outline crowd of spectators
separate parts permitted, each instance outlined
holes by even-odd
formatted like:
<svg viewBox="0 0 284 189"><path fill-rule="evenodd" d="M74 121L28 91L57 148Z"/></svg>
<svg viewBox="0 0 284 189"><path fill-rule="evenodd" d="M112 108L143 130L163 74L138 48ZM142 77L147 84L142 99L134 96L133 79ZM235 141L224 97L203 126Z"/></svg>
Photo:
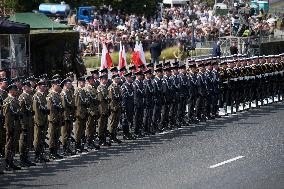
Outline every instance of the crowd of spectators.
<svg viewBox="0 0 284 189"><path fill-rule="evenodd" d="M115 51L119 50L119 43L122 42L128 51L133 50L136 40L142 41L144 49L148 49L153 41L161 41L163 48L174 45L181 40L190 42L193 40L201 47L208 41L216 41L219 37L232 35L242 37L264 35L269 35L273 34L277 18L275 15L267 14L262 10L258 13L251 15L240 15L236 9L230 10L228 14L221 16L214 15L213 7L206 6L206 4L201 3L200 0L195 0L191 6L184 6L167 8L163 8L162 11L158 10L156 16L150 17L138 16L134 14L130 15L126 15L119 12L115 12L108 8L103 10L95 10L94 15L95 19L92 23L87 25L79 23L73 29L80 32L80 49L84 56L95 55L102 43L107 43L110 51ZM191 36L194 31L194 38Z"/></svg>

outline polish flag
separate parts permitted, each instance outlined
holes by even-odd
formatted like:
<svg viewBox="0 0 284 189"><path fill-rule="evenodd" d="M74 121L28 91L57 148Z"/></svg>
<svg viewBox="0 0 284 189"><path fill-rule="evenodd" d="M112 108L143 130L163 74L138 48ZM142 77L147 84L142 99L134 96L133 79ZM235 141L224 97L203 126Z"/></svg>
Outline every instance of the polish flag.
<svg viewBox="0 0 284 189"><path fill-rule="evenodd" d="M102 55L101 60L101 64L100 68L101 70L105 68L109 68L112 67L112 60L109 52L108 51L108 50L105 44L103 44Z"/></svg>
<svg viewBox="0 0 284 189"><path fill-rule="evenodd" d="M125 47L120 41L120 45L119 58L119 67L120 69L124 67L127 67L126 56Z"/></svg>
<svg viewBox="0 0 284 189"><path fill-rule="evenodd" d="M146 65L146 61L145 56L143 49L141 41L140 44L136 41L135 48L134 47L134 52L132 54L132 62L135 64L136 68L141 65L143 64Z"/></svg>

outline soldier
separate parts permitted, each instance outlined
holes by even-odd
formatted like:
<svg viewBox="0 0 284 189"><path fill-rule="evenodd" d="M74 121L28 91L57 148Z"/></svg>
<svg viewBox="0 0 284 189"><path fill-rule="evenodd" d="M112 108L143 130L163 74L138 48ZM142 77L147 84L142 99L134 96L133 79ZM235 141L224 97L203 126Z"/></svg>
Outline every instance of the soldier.
<svg viewBox="0 0 284 189"><path fill-rule="evenodd" d="M16 125L19 123L20 112L19 103L17 99L17 86L13 84L12 84L7 87L8 93L8 97L4 100L3 104L3 108L4 124L6 131L6 137L5 154L6 170L14 169L15 170L20 170L21 168L15 165L14 162L15 145L17 137L20 127L20 125Z"/></svg>
<svg viewBox="0 0 284 189"><path fill-rule="evenodd" d="M72 72L70 72L66 74L66 79L69 79L71 83L71 88L70 89L74 95L75 90L73 85L72 84L74 81L74 73Z"/></svg>
<svg viewBox="0 0 284 189"><path fill-rule="evenodd" d="M117 128L118 126L121 113L121 103L122 99L120 87L119 85L121 81L119 76L118 74L114 74L113 76L112 74L113 83L109 86L108 91L108 96L110 101L109 105L111 114L110 115L110 121L109 130L108 128L110 135L110 142L115 143L121 143L122 141L118 139L117 138Z"/></svg>
<svg viewBox="0 0 284 189"><path fill-rule="evenodd" d="M97 150L101 147L95 143L95 133L99 116L99 103L97 95L97 89L95 88L95 84L94 80L92 76L88 76L87 78L86 76L86 84L85 89L89 104L88 111L86 126L86 130L87 144L88 148L91 149L95 148Z"/></svg>
<svg viewBox="0 0 284 189"><path fill-rule="evenodd" d="M28 154L32 146L34 133L33 130L34 124L33 119L34 113L32 107L33 103L32 94L32 90L31 86L30 81L26 80L22 85L23 85L23 92L19 97L19 101L20 111L22 115L20 119L21 127L19 145L20 156L21 166L33 166L37 165L33 163L29 160L29 158Z"/></svg>
<svg viewBox="0 0 284 189"><path fill-rule="evenodd" d="M159 68L159 67L155 69L156 75L153 81L154 85L154 103L153 118L152 116L155 132L160 132L161 130L161 124L160 126L161 119L161 115L162 105L164 104L163 91L162 92L163 84L162 80L163 76L163 72L162 68Z"/></svg>
<svg viewBox="0 0 284 189"><path fill-rule="evenodd" d="M74 154L70 148L70 141L73 128L73 123L75 120L75 107L74 94L72 91L72 84L70 79L66 79L61 82L62 91L61 92L61 96L62 106L64 110L63 115L64 123L61 128L61 135L62 139L61 139L63 147L63 155L66 156L70 155L74 155Z"/></svg>
<svg viewBox="0 0 284 189"><path fill-rule="evenodd" d="M107 83L108 85L108 79L107 75L101 75L100 78L100 85L99 85L97 90L98 94L99 106L99 113L100 117L98 123L98 129L99 145L105 146L109 146L112 144L108 142L106 140L106 133L108 121L109 113L109 107L108 105L109 101L108 92L108 88Z"/></svg>
<svg viewBox="0 0 284 189"><path fill-rule="evenodd" d="M97 89L100 84L99 74L99 70L97 69L95 69L91 71L91 74L94 80L93 88L94 87L97 91Z"/></svg>
<svg viewBox="0 0 284 189"><path fill-rule="evenodd" d="M60 133L63 119L63 114L64 110L62 104L60 92L61 91L60 84L60 80L54 78L51 82L52 87L47 97L47 107L50 112L48 116L48 120L49 124L48 123L49 129L49 141L50 159L60 159L64 158L62 156L58 154L58 152L60 145L59 141L60 137Z"/></svg>
<svg viewBox="0 0 284 189"><path fill-rule="evenodd" d="M8 94L6 90L8 86L8 82L7 78L1 78L0 81L0 113L0 154L3 155L4 155L5 149L6 135L6 131L4 125L4 119L2 109L4 100L8 97Z"/></svg>
<svg viewBox="0 0 284 189"><path fill-rule="evenodd" d="M189 90L188 107L188 117L189 123L197 123L197 119L195 116L196 114L194 108L195 108L198 94L197 91L197 73L196 64L192 62L189 66L190 70L188 74L188 82Z"/></svg>
<svg viewBox="0 0 284 189"><path fill-rule="evenodd" d="M107 88L112 84L112 80L110 79L108 79L108 70L109 69L105 68L101 70L100 71L101 75L105 75L107 78L107 84L106 82ZM114 70L115 72L115 69Z"/></svg>
<svg viewBox="0 0 284 189"><path fill-rule="evenodd" d="M169 124L169 116L170 106L172 102L173 95L172 94L172 82L170 78L171 76L171 69L169 68L164 68L164 72L165 74L162 80L163 80L162 90L163 92L163 96L160 98L164 98L165 102L162 107L161 121L162 129L162 130L166 130L171 128L171 126Z"/></svg>
<svg viewBox="0 0 284 189"><path fill-rule="evenodd" d="M181 124L185 124L186 107L186 103L188 96L188 78L186 68L187 67L183 64L184 65L180 65L179 69L180 71L179 76L181 84L180 85L180 102L178 110L179 123Z"/></svg>
<svg viewBox="0 0 284 189"><path fill-rule="evenodd" d="M146 135L155 134L153 126L152 119L154 104L154 88L152 78L152 74L151 70L148 70L144 72L145 76L145 78L143 82L144 83L145 95L145 102L144 119L143 121L144 131Z"/></svg>
<svg viewBox="0 0 284 189"><path fill-rule="evenodd" d="M177 115L178 110L178 106L180 102L180 87L181 83L179 75L179 70L178 72L179 66L179 62L175 62L173 67L171 68L173 72L173 75L170 77L172 85L173 94L172 103L170 106L170 111L169 115L170 119L170 123L171 125L175 125L180 126L178 122L178 113Z"/></svg>
<svg viewBox="0 0 284 189"><path fill-rule="evenodd" d="M136 75L136 79L133 84L134 90L134 130L134 134L139 138L143 137L142 130L143 119L144 107L144 103L145 91L143 83L143 75L142 71L138 71L135 75Z"/></svg>
<svg viewBox="0 0 284 189"><path fill-rule="evenodd" d="M131 128L132 130L133 126L134 106L134 95L133 97L134 91L132 83L133 83L132 77L132 73L128 73L124 75L126 81L125 82L122 86L121 88L122 92L122 122L123 134L123 139L128 140L136 139L131 135L130 128Z"/></svg>
<svg viewBox="0 0 284 189"><path fill-rule="evenodd" d="M34 142L35 158L35 162L49 162L49 160L45 158L43 154L44 152L44 145L46 134L46 129L48 124L47 115L49 114L49 110L47 108L47 103L45 94L46 92L46 85L45 81L41 80L37 83L37 90L33 97L33 110L35 114L34 117L34 124L35 122L34 131Z"/></svg>
<svg viewBox="0 0 284 189"><path fill-rule="evenodd" d="M75 106L76 111L75 115L76 115L75 134L75 144L76 152L80 153L89 151L86 149L84 149L84 144L82 143L82 139L85 132L87 118L88 110L87 110L89 102L88 99L85 89L84 90L85 84L85 78L82 77L78 79L78 87L75 91Z"/></svg>

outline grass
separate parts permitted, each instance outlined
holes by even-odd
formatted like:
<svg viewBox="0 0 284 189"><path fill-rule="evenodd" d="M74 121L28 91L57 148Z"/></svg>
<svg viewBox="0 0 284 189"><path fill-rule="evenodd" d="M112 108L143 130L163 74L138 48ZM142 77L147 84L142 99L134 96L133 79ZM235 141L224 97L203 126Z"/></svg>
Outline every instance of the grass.
<svg viewBox="0 0 284 189"><path fill-rule="evenodd" d="M95 68L100 66L100 58L99 60L97 56L94 56L90 57L85 57L84 61L87 68ZM177 49L177 48L175 45L174 47L170 47L163 50L160 57L162 61L163 59L167 60L170 60L175 58L173 54ZM197 56L210 54L210 49L196 49L195 51L191 52L193 56ZM118 64L119 57L119 53L117 52L113 52L115 53L111 53L111 57L114 65L117 66ZM148 51L145 52L146 61L149 62L150 62L150 52ZM131 57L131 53L128 53L126 54L127 58L127 64L130 64Z"/></svg>

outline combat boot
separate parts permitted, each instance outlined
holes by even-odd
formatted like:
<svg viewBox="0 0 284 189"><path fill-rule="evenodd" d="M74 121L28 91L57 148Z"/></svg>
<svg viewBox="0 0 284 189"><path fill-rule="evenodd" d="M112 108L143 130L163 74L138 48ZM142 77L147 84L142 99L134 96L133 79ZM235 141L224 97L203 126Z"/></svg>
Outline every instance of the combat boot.
<svg viewBox="0 0 284 189"><path fill-rule="evenodd" d="M99 145L102 146L111 146L111 143L107 142L105 137L99 137Z"/></svg>
<svg viewBox="0 0 284 189"><path fill-rule="evenodd" d="M115 134L111 134L110 137L110 142L113 143L118 143L119 144L123 142L117 138Z"/></svg>
<svg viewBox="0 0 284 189"><path fill-rule="evenodd" d="M21 168L17 166L12 162L14 161L10 161L6 159L5 161L6 163L6 167L4 168L8 171L13 170L21 170Z"/></svg>

